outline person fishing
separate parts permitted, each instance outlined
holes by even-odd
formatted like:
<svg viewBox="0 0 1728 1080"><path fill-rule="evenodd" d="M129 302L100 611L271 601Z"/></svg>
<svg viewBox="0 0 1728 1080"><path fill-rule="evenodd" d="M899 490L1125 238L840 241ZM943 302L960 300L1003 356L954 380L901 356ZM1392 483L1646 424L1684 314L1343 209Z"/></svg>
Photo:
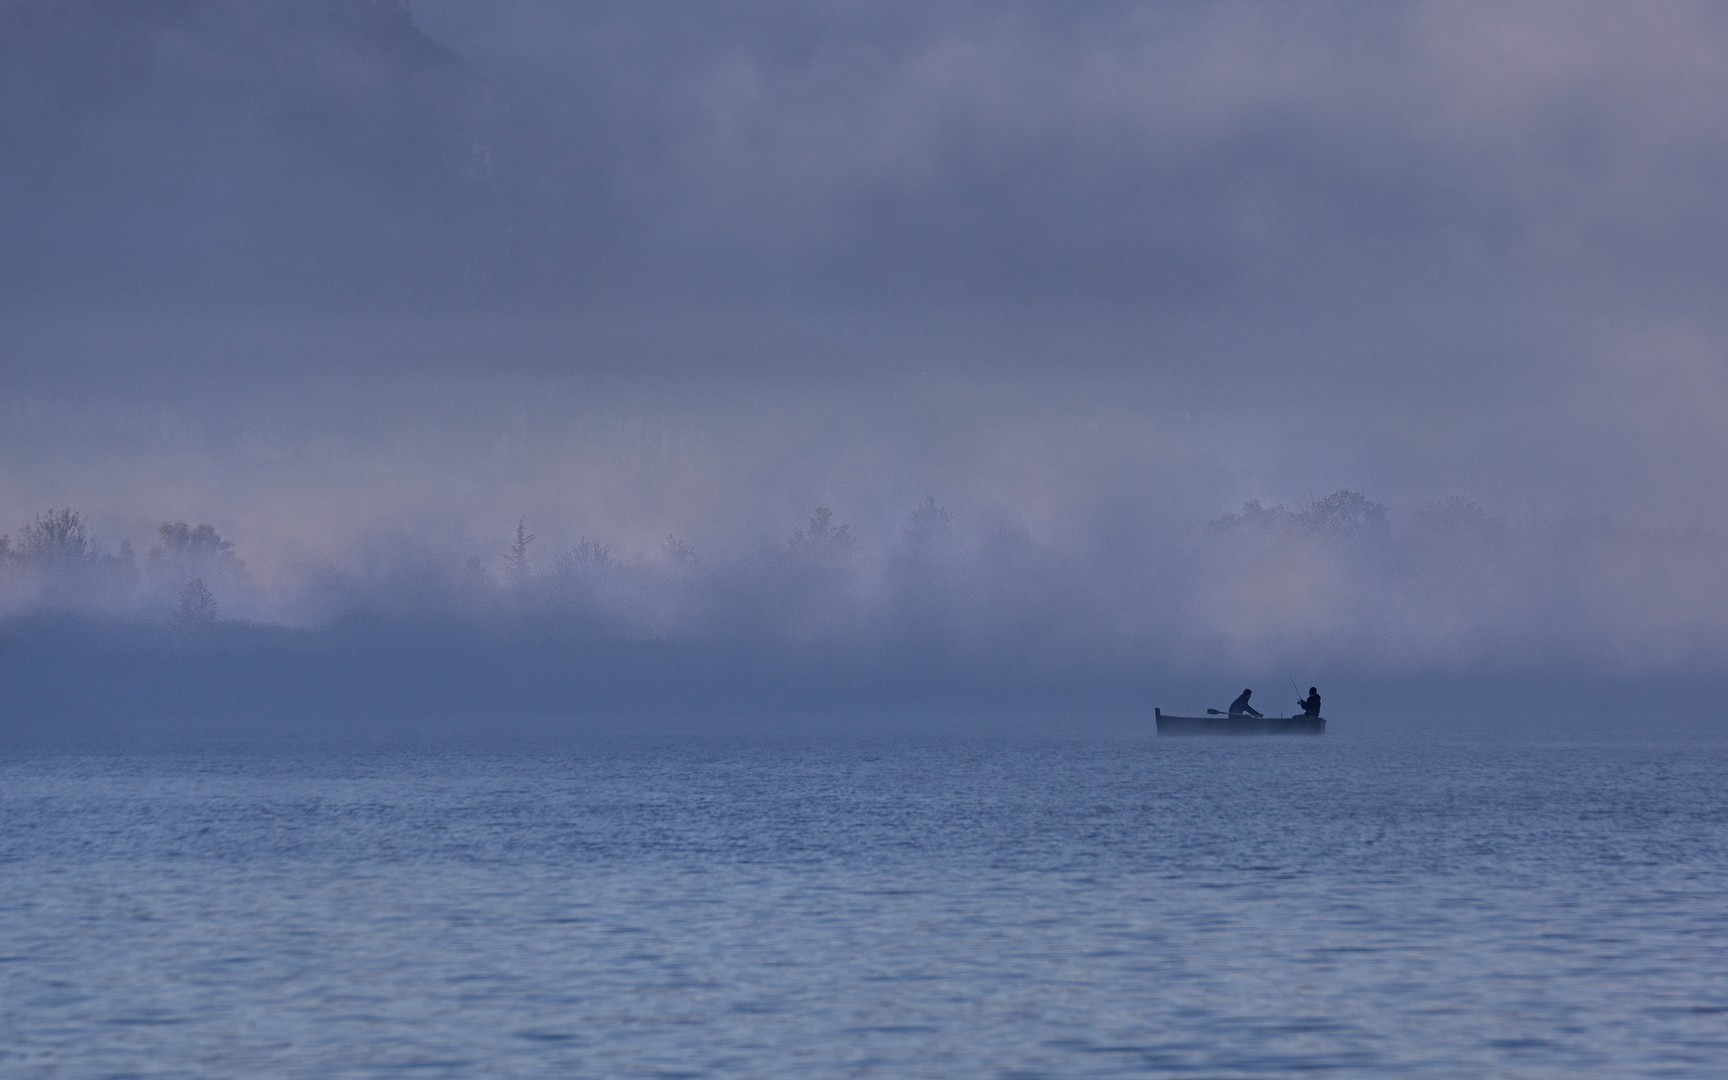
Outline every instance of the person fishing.
<svg viewBox="0 0 1728 1080"><path fill-rule="evenodd" d="M1316 687L1310 686L1307 698L1298 700L1298 705L1303 711L1304 716L1310 718L1319 718L1321 707L1321 697Z"/></svg>
<svg viewBox="0 0 1728 1080"><path fill-rule="evenodd" d="M1252 693L1251 689L1245 688L1241 694L1229 706L1228 712L1229 716L1246 716L1259 718L1264 715L1256 710L1249 702Z"/></svg>

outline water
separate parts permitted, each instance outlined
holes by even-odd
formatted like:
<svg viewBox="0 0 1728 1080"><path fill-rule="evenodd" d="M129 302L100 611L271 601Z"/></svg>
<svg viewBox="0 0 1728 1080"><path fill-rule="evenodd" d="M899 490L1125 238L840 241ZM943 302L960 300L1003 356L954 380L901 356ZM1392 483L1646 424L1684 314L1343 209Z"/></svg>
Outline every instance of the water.
<svg viewBox="0 0 1728 1080"><path fill-rule="evenodd" d="M1728 1053L1728 746L1328 738L1316 740L1123 740L822 746L756 743L575 746L555 753L313 751L79 754L11 751L0 764L0 1073L10 1077L342 1075L843 1076L1723 1076Z"/></svg>

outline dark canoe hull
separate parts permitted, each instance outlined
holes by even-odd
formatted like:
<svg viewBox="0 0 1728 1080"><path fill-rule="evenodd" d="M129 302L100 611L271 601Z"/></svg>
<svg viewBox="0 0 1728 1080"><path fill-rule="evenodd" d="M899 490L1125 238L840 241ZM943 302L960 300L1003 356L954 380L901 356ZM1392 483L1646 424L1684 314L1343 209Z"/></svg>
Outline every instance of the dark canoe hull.
<svg viewBox="0 0 1728 1080"><path fill-rule="evenodd" d="M1158 735L1200 735L1213 736L1264 735L1324 735L1326 720L1322 717L1282 717L1176 716L1164 714L1160 710L1154 709Z"/></svg>

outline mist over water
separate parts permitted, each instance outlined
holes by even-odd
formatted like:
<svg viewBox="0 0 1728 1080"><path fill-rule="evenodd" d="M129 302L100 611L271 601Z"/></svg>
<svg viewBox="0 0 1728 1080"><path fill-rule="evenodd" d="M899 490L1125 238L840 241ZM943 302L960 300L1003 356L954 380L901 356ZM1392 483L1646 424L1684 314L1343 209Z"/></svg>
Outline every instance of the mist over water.
<svg viewBox="0 0 1728 1080"><path fill-rule="evenodd" d="M1717 1076L1725 1059L1723 701L1728 699L1728 317L1728 8L1701 0L1362 4L510 0L0 0L0 1074L11 1075L1201 1076ZM1263 712L1288 715L1308 685L1325 695L1324 738L1157 739L1151 713L1222 709L1247 686Z"/></svg>
<svg viewBox="0 0 1728 1080"><path fill-rule="evenodd" d="M403 708L518 694L536 710L630 670L616 705L651 684L665 703L792 700L814 685L843 712L849 687L896 686L931 702L983 702L1007 684L1108 709L1166 687L1209 705L1230 686L1321 682L1373 707L1495 685L1564 714L1599 696L1582 677L1650 688L1649 713L1724 675L1723 398L1719 187L1722 13L1699 3L1634 14L1617 5L1331 7L1301 15L1240 4L839 8L764 0L727 12L692 5L180 2L15 0L0 13L1 204L9 242L0 261L0 636L32 701L102 656L114 678L79 698L112 717L142 691L126 672L192 665L172 681L187 709L255 709L247 679L360 689L343 664L391 681ZM84 546L65 558L28 539L42 514L77 512ZM821 510L850 543L795 544ZM213 529L205 546L162 543L177 523ZM508 556L518 521L534 537L519 561Z"/></svg>
<svg viewBox="0 0 1728 1080"><path fill-rule="evenodd" d="M434 537L382 533L351 552L252 571L239 547L207 523L161 522L152 545L103 546L78 512L61 507L28 522L0 553L14 735L242 733L328 735L346 725L418 716L426 732L519 735L663 721L747 726L780 715L862 728L931 717L1045 713L1059 727L1074 713L1105 722L1224 705L1244 679L1261 682L1261 707L1288 713L1303 681L1323 680L1343 711L1396 724L1480 709L1529 723L1696 723L1699 696L1716 692L1724 599L1709 589L1716 538L1574 520L1506 520L1463 498L1439 499L1398 520L1363 494L1340 490L1295 510L1256 503L1177 533L1099 509L1042 525L1001 508L958 513L927 496L896 524L844 522L824 505L787 537L716 552L672 532L631 548L600 533L550 536L521 520L486 549L454 528Z"/></svg>

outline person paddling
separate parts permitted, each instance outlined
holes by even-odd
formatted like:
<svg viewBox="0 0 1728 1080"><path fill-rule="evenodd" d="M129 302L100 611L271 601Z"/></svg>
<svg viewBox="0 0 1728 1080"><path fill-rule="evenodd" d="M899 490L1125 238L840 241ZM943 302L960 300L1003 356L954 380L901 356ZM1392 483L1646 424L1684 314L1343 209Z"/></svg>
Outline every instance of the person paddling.
<svg viewBox="0 0 1728 1080"><path fill-rule="evenodd" d="M1318 692L1316 687L1311 686L1306 699L1299 700L1298 705L1303 711L1304 716L1310 718L1318 718L1321 710L1321 696Z"/></svg>
<svg viewBox="0 0 1728 1080"><path fill-rule="evenodd" d="M1228 712L1230 716L1247 716L1259 718L1264 715L1253 708L1249 702L1252 693L1251 689L1244 689L1240 696L1235 699L1229 707Z"/></svg>

